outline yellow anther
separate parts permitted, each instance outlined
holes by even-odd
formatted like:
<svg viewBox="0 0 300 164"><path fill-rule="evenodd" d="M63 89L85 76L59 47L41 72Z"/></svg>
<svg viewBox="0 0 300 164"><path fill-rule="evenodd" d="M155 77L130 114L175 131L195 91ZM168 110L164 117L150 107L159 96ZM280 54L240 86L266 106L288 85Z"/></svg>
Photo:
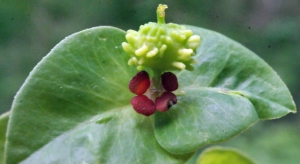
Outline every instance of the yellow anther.
<svg viewBox="0 0 300 164"><path fill-rule="evenodd" d="M150 58L155 56L158 52L158 49L156 48L152 49L154 50L149 51L146 55L146 57Z"/></svg>
<svg viewBox="0 0 300 164"><path fill-rule="evenodd" d="M185 35L179 34L179 33L175 31L171 31L170 36L174 39L181 42L182 41L186 38Z"/></svg>
<svg viewBox="0 0 300 164"><path fill-rule="evenodd" d="M193 51L192 49L179 49L178 52L178 54L183 56L190 55L194 52Z"/></svg>
<svg viewBox="0 0 300 164"><path fill-rule="evenodd" d="M127 42L123 42L122 45L123 49L127 52L130 53L134 52L134 50Z"/></svg>
<svg viewBox="0 0 300 164"><path fill-rule="evenodd" d="M137 36L138 34L138 32L133 30L128 30L127 33L129 34L133 34L131 35Z"/></svg>
<svg viewBox="0 0 300 164"><path fill-rule="evenodd" d="M177 68L181 70L182 70L186 68L186 65L184 63L180 62L173 62L172 65Z"/></svg>
<svg viewBox="0 0 300 164"><path fill-rule="evenodd" d="M136 56L141 56L147 53L148 49L149 48L145 45L143 45L143 46L136 50L135 52Z"/></svg>
<svg viewBox="0 0 300 164"><path fill-rule="evenodd" d="M130 65L137 65L138 63L138 61L136 57L133 57L129 59L128 64L128 65L132 66Z"/></svg>
<svg viewBox="0 0 300 164"><path fill-rule="evenodd" d="M127 41L130 42L136 42L137 40L135 36L131 34L126 34L126 36L125 36Z"/></svg>
<svg viewBox="0 0 300 164"><path fill-rule="evenodd" d="M162 45L159 51L160 55L163 55L165 51L167 48L168 47L164 44L165 45Z"/></svg>
<svg viewBox="0 0 300 164"><path fill-rule="evenodd" d="M167 45L172 45L173 41L172 41L171 37L167 36L163 38L166 40L165 41L169 44Z"/></svg>
<svg viewBox="0 0 300 164"><path fill-rule="evenodd" d="M183 35L184 33L186 37L191 37L193 33L191 30L186 30L182 31Z"/></svg>
<svg viewBox="0 0 300 164"><path fill-rule="evenodd" d="M144 57L143 59L142 57L138 62L139 65L142 65L145 61Z"/></svg>
<svg viewBox="0 0 300 164"><path fill-rule="evenodd" d="M193 52L193 50L191 49L179 49L178 52L179 55L178 58L179 59L186 61L189 61L191 57L191 55Z"/></svg>

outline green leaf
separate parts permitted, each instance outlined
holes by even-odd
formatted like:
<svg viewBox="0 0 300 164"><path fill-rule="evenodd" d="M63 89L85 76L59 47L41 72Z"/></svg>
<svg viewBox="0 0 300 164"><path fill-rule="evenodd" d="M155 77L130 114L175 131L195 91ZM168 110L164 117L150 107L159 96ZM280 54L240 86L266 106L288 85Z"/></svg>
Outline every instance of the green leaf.
<svg viewBox="0 0 300 164"><path fill-rule="evenodd" d="M9 113L11 112L7 112L3 114L0 117L0 164L4 163L4 149L5 145L6 131L9 118Z"/></svg>
<svg viewBox="0 0 300 164"><path fill-rule="evenodd" d="M165 163L182 163L188 159L192 154L180 155L172 155L162 148L156 141L153 131L153 127L149 118L137 114L129 105L122 108L113 109L105 114L100 114L87 121L80 124L71 130L55 138L25 160L21 162L22 164L45 163L159 163L162 161Z"/></svg>
<svg viewBox="0 0 300 164"><path fill-rule="evenodd" d="M229 148L217 147L212 147L207 149L199 156L199 157L196 163L199 164L253 164L256 162L254 162L249 158L244 155L237 150Z"/></svg>
<svg viewBox="0 0 300 164"><path fill-rule="evenodd" d="M56 46L51 51L33 70L17 94L13 103L8 129L8 135L6 147L6 164L25 163L148 163L182 163L188 159L195 150L205 145L226 140L238 134L252 125L259 119L270 119L280 117L290 112L295 112L295 107L289 92L286 87L273 70L264 62L250 51L239 44L215 32L189 26L195 33L202 37L202 45L198 50L196 57L199 62L193 72L184 71L177 73L179 79L178 102L170 111L163 113L158 112L152 117L146 117L135 112L130 105L130 100L134 95L129 92L128 85L130 80L136 73L136 69L127 65L129 57L121 48L121 44L125 39L125 31L110 27L101 27L85 30L68 37Z"/></svg>
<svg viewBox="0 0 300 164"><path fill-rule="evenodd" d="M127 65L129 56L122 50L121 44L125 39L125 32L111 27L99 27L82 31L68 37L56 46L52 50L34 69L18 93L13 103L11 118L8 130L7 164L24 163L36 164L45 163L159 163L181 163L189 158L193 154L179 155L172 155L161 147L156 141L150 117L145 117L136 113L130 105L130 100L134 95L129 92L128 85L129 81L136 74L136 69Z"/></svg>
<svg viewBox="0 0 300 164"><path fill-rule="evenodd" d="M291 112L295 113L296 109L290 93L286 86L274 71L260 58L252 52L240 44L218 33L197 27L188 26L186 27L201 37L201 45L198 49L195 57L198 61L193 72L183 71L177 74L180 86L178 90L184 94L178 97L178 103L174 106L166 113L159 113L155 115L155 134L158 141L165 149L172 153L183 153L192 152L205 145L222 141L227 140L243 131L252 125L259 119L272 119L281 117Z"/></svg>

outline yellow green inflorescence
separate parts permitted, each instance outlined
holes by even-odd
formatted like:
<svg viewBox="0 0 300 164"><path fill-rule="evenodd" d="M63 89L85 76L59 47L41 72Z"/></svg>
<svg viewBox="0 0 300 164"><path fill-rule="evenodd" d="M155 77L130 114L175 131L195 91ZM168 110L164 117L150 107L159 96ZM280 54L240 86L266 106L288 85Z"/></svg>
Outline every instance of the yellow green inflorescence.
<svg viewBox="0 0 300 164"><path fill-rule="evenodd" d="M164 11L168 6L160 4L157 9L158 24L151 22L145 25L141 25L139 31L129 30L127 31L126 38L127 42L123 42L122 45L123 48L131 57L127 63L131 66L136 66L138 70L142 70L145 68L149 68L161 72L169 70L181 70L185 69L189 70L193 70L193 65L196 61L191 57L195 55L197 47L200 45L200 37L197 35L193 35L193 32L180 25L172 23L165 24L164 19L165 15Z"/></svg>

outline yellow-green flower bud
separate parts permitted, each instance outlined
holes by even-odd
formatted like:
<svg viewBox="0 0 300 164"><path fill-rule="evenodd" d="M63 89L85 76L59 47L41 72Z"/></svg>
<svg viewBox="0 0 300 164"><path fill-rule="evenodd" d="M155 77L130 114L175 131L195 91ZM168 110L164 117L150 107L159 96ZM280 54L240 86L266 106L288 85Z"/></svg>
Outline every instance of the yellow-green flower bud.
<svg viewBox="0 0 300 164"><path fill-rule="evenodd" d="M126 38L127 42L123 42L122 45L123 49L131 56L127 64L136 66L139 71L147 67L153 70L162 72L170 70L181 70L185 69L189 70L193 70L192 64L194 64L196 60L191 57L195 55L197 47L200 45L200 37L197 35L193 35L193 32L180 25L172 23L165 24L165 19L164 21L165 14L164 10L168 7L165 5L160 4L157 9L157 13L158 23L151 22L144 25L141 25L139 31L129 30L127 31Z"/></svg>

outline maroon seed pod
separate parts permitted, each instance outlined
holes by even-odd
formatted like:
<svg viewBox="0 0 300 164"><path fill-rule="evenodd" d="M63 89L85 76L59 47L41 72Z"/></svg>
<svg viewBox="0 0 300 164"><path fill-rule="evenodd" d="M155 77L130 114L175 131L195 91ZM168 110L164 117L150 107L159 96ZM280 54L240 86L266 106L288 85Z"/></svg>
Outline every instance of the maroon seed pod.
<svg viewBox="0 0 300 164"><path fill-rule="evenodd" d="M139 95L132 98L131 103L133 107L136 112L142 114L146 116L149 116L155 113L156 110L155 105L152 100L147 97L148 96L143 95Z"/></svg>
<svg viewBox="0 0 300 164"><path fill-rule="evenodd" d="M176 95L170 92L164 92L161 96L156 98L155 101L155 105L157 110L161 112L164 112L168 110L169 108L177 103L177 100Z"/></svg>
<svg viewBox="0 0 300 164"><path fill-rule="evenodd" d="M142 95L146 92L150 85L150 80L149 75L146 71L142 71L138 73L132 78L132 79L129 84L129 90L133 93L138 95Z"/></svg>
<svg viewBox="0 0 300 164"><path fill-rule="evenodd" d="M170 72L166 72L161 75L162 83L163 88L167 91L171 92L176 90L177 88L178 90L178 81L176 75Z"/></svg>

